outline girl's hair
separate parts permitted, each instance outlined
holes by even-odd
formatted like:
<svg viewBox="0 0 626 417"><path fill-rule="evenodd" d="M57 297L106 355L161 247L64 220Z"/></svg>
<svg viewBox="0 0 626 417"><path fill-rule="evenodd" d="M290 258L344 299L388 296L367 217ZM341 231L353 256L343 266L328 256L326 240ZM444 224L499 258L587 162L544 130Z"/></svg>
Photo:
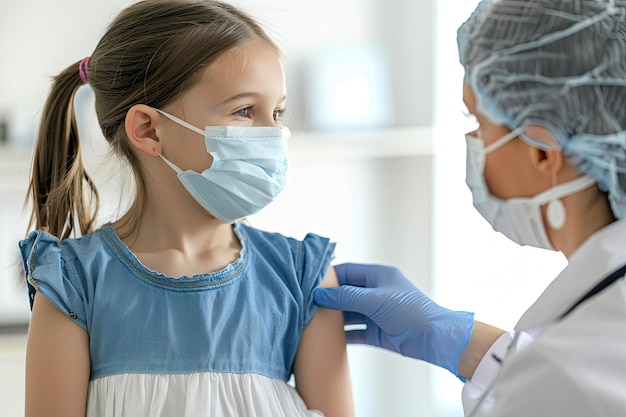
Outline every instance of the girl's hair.
<svg viewBox="0 0 626 417"><path fill-rule="evenodd" d="M140 223L145 202L145 180L142 168L127 138L124 125L127 112L133 105L144 104L156 108L162 108L173 102L192 87L201 77L202 69L230 49L259 40L278 52L278 48L251 17L231 5L211 0L145 0L130 6L121 12L110 25L88 61L88 81L95 94L95 107L100 128L115 152L129 163L135 178L135 198L125 217L131 230ZM72 235L86 234L93 230L99 202L96 186L84 169L80 153L80 142L73 102L75 93L82 84L78 61L56 76L43 111L33 156L32 169L28 195L34 205L29 226L45 230L62 240Z"/></svg>

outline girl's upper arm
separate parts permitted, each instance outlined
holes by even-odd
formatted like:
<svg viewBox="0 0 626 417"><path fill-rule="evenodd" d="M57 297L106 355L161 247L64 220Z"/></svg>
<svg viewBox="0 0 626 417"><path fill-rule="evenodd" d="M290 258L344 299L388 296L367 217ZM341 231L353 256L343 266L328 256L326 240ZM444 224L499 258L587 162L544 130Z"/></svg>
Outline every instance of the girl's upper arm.
<svg viewBox="0 0 626 417"><path fill-rule="evenodd" d="M322 411L326 417L349 417L354 416L354 409L347 355L343 316L343 312L319 308L308 325L304 330L295 359L294 370L296 388L306 403L308 408ZM338 286L338 281L334 268L330 267L321 285L323 287Z"/></svg>
<svg viewBox="0 0 626 417"><path fill-rule="evenodd" d="M43 295L36 293L34 301L27 340L26 363L25 417L85 417L86 403L90 372L89 341L87 332L71 320Z"/></svg>

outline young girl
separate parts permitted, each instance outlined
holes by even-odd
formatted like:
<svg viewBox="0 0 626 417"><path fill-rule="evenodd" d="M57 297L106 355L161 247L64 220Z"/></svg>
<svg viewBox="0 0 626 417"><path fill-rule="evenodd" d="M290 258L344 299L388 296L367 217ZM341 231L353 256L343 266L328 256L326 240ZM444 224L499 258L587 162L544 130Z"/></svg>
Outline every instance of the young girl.
<svg viewBox="0 0 626 417"><path fill-rule="evenodd" d="M75 63L56 77L44 109L34 155L30 194L33 204L32 220L37 230L20 243L30 294L32 310L26 357L26 416L196 416L353 416L342 314L313 307L312 292L317 286L336 286L336 274L330 265L335 244L312 233L300 241L250 228L239 221L270 203L285 186L288 130L279 124L286 100L284 77L277 48L254 20L228 4L206 0L146 0L128 7L112 23L90 58ZM116 221L95 229L98 194L81 161L79 138L73 108L73 96L84 82L94 90L98 122L113 150L128 162L135 176L136 195L128 211ZM286 382L295 375L295 390Z"/></svg>

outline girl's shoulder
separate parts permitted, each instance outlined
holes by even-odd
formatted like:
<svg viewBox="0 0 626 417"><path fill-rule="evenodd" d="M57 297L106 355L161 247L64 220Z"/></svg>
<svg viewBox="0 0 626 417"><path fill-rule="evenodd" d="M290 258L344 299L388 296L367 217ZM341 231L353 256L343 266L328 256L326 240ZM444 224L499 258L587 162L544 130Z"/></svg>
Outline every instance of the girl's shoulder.
<svg viewBox="0 0 626 417"><path fill-rule="evenodd" d="M235 229L241 239L245 241L244 246L254 260L253 264L257 270L263 265L270 265L275 271L280 271L279 275L286 281L291 279L306 298L310 297L315 288L319 286L327 272L335 255L335 243L329 239L313 233L307 233L303 239L297 239L273 232L268 232L242 224L238 224Z"/></svg>
<svg viewBox="0 0 626 417"><path fill-rule="evenodd" d="M112 252L104 242L104 238L99 231L77 238L67 238L62 240L42 230L37 230L32 232L24 239L18 242L32 309L35 293L39 292L55 304L58 308L84 328L86 328L86 321L84 307L84 302L88 297L88 293L91 286L87 281L86 268L92 268L97 259L110 259L110 256L101 256L105 252Z"/></svg>
<svg viewBox="0 0 626 417"><path fill-rule="evenodd" d="M326 252L334 250L335 244L329 238L313 233L308 233L301 239L294 238L277 232L272 232L264 230L242 223L237 223L235 229L240 239L245 239L246 246L250 246L254 248L261 248L265 250L272 248L275 250L287 250L295 254L303 252L307 252L312 256L318 255L323 256Z"/></svg>
<svg viewBox="0 0 626 417"><path fill-rule="evenodd" d="M67 238L62 240L42 230L37 230L31 232L27 237L19 242L19 247L24 262L31 262L39 260L46 261L51 257L68 262L75 259L79 260L84 257L93 258L94 253L105 249L105 244L101 229L77 238Z"/></svg>

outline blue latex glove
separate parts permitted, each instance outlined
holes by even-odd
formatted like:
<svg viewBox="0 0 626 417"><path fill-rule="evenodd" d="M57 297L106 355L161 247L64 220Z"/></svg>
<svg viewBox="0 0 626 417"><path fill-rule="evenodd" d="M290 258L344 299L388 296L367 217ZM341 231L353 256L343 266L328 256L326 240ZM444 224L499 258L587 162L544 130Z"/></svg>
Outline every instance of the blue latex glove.
<svg viewBox="0 0 626 417"><path fill-rule="evenodd" d="M336 288L320 288L315 291L314 300L321 307L345 311L344 316L345 324L366 324L367 330L348 330L346 334L349 343L364 344L381 347L410 357L426 361L449 370L463 381L457 372L458 361L470 338L474 323L474 313L454 311L441 307L424 294L409 281L399 269L387 266L354 264L342 264L335 267L341 286Z"/></svg>

